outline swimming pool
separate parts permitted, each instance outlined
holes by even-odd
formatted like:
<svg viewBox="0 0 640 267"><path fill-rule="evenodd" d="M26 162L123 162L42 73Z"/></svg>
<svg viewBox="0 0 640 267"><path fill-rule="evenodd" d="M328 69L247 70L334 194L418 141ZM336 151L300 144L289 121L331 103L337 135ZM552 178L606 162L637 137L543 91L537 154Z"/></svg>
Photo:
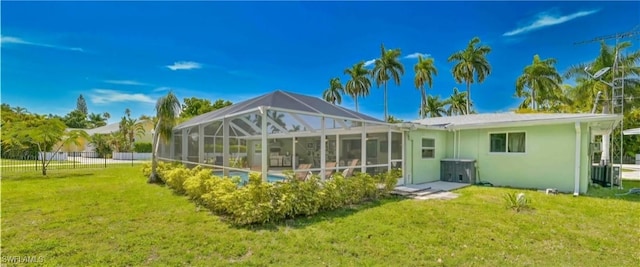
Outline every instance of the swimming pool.
<svg viewBox="0 0 640 267"><path fill-rule="evenodd" d="M229 177L234 177L236 176L240 177L243 182L248 182L248 172L238 171L229 171ZM274 182L283 181L284 177L271 174L268 174L267 179L268 182ZM213 171L213 174L217 176L223 176L223 172L221 171Z"/></svg>

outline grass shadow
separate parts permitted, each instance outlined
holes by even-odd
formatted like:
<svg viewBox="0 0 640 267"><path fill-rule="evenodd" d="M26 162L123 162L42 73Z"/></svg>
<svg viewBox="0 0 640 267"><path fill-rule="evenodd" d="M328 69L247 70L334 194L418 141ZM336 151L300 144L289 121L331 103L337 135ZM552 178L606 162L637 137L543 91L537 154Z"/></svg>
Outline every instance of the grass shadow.
<svg viewBox="0 0 640 267"><path fill-rule="evenodd" d="M599 187L591 186L588 191L584 196L596 198L607 199L612 199L629 201L634 202L640 202L640 194L626 194L631 189L636 188L640 188L640 181L626 180L622 180L623 189L619 189L616 185L614 188L606 187Z"/></svg>
<svg viewBox="0 0 640 267"><path fill-rule="evenodd" d="M2 176L2 181L21 181L26 180L35 181L42 180L63 179L81 177L91 176L95 175L95 171L91 172L87 171L88 172L80 172L75 171L75 172L52 173L48 173L46 176L42 175L38 177L33 177L33 173L22 173L18 174L12 173L8 175L4 174Z"/></svg>
<svg viewBox="0 0 640 267"><path fill-rule="evenodd" d="M299 216L275 222L271 222L263 224L239 225L235 224L223 219L224 223L228 224L230 228L254 231L266 231L277 232L284 228L295 229L304 229L309 226L319 223L347 217L366 210L379 207L409 199L405 197L392 195L381 199L370 201L359 204L328 211L323 211L313 215L305 216ZM212 213L213 216L217 216L222 218L222 216Z"/></svg>

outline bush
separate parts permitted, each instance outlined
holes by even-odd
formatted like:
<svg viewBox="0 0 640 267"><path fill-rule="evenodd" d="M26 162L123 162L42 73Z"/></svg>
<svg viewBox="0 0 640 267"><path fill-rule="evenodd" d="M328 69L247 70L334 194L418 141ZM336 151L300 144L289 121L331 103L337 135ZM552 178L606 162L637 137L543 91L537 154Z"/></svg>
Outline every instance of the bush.
<svg viewBox="0 0 640 267"><path fill-rule="evenodd" d="M524 193L508 193L504 196L506 207L514 210L517 212L530 208L530 200L526 197Z"/></svg>
<svg viewBox="0 0 640 267"><path fill-rule="evenodd" d="M134 152L141 153L151 153L152 151L152 144L150 143L134 143Z"/></svg>
<svg viewBox="0 0 640 267"><path fill-rule="evenodd" d="M295 179L292 172L288 172L284 182L271 183L263 182L259 173L253 172L249 174L249 180L244 186L240 187L240 181L238 177L231 178L214 176L210 170L203 169L199 166L190 170L181 165L160 163L158 167L158 173L168 186L177 192L188 196L195 202L209 209L216 214L223 215L232 223L242 225L271 222L302 215L306 216L315 214L321 211L338 209L347 205L362 203L363 201L374 200L387 195L395 186L398 176L397 172L377 175L373 177L365 173L360 173L350 178L345 178L338 174L323 182L316 174L305 181ZM142 172L146 175L151 171L149 166L145 165Z"/></svg>

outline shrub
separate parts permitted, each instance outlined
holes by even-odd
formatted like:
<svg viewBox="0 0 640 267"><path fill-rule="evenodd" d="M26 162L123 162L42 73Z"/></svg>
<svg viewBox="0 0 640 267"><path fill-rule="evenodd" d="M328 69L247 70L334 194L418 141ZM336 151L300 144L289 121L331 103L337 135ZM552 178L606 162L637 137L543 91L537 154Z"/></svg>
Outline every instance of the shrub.
<svg viewBox="0 0 640 267"><path fill-rule="evenodd" d="M152 144L150 143L134 143L134 152L141 153L151 153L152 151Z"/></svg>
<svg viewBox="0 0 640 267"><path fill-rule="evenodd" d="M517 212L530 208L530 200L526 197L524 193L508 193L504 196L506 207L514 210Z"/></svg>
<svg viewBox="0 0 640 267"><path fill-rule="evenodd" d="M332 210L369 200L374 200L387 195L393 188L397 180L398 172L377 175L373 177L365 173L360 173L350 178L345 178L338 174L325 181L321 181L316 174L306 180L302 181L295 178L292 172L287 172L285 181L276 183L263 182L259 173L255 172L250 173L248 182L240 188L240 177L231 178L214 176L210 170L199 167L190 170L181 165L161 163L158 167L158 172L167 185L178 193L187 195L195 202L206 207L216 214L225 215L232 223L241 225L271 222L302 215L312 215L324 210ZM143 172L147 176L150 169L148 164L143 167Z"/></svg>

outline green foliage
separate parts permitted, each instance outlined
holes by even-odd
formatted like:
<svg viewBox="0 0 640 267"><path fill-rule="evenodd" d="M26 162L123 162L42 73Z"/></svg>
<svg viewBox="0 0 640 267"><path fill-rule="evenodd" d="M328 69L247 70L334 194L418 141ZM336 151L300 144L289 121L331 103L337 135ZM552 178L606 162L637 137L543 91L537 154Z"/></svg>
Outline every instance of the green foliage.
<svg viewBox="0 0 640 267"><path fill-rule="evenodd" d="M72 111L63 117L63 120L66 126L70 128L81 129L87 128L88 123L87 122L87 114L82 112L82 111L76 109Z"/></svg>
<svg viewBox="0 0 640 267"><path fill-rule="evenodd" d="M77 110L86 115L88 114L88 110L86 102L82 94L81 93L77 99L76 107L76 111Z"/></svg>
<svg viewBox="0 0 640 267"><path fill-rule="evenodd" d="M146 142L144 143L134 143L134 152L141 153L148 153L152 152L152 144L150 143L146 143Z"/></svg>
<svg viewBox="0 0 640 267"><path fill-rule="evenodd" d="M94 146L95 147L95 151L100 157L104 158L112 154L111 139L111 135L103 134L95 134L91 136L90 141Z"/></svg>
<svg viewBox="0 0 640 267"><path fill-rule="evenodd" d="M189 118L197 116L203 114L232 105L232 102L220 99L212 104L210 100L193 97L189 98L184 98L184 104L182 104L180 116L182 118Z"/></svg>
<svg viewBox="0 0 640 267"><path fill-rule="evenodd" d="M333 210L348 205L358 204L369 200L375 200L387 195L394 187L400 172L395 170L387 174L383 174L373 177L365 173L360 173L347 179L338 174L331 179L322 182L317 175L303 181L296 179L292 172L288 172L284 182L272 183L263 182L260 173L255 172L249 173L249 179L245 185L240 187L240 177L217 177L209 170L198 167L190 170L180 165L172 165L161 163L158 167L158 172L167 185L178 193L185 194L196 202L217 214L225 216L232 223L241 225L252 224L258 224L277 221L298 216L307 216L315 214L321 211ZM147 164L143 169L145 176L150 174L150 168Z"/></svg>
<svg viewBox="0 0 640 267"><path fill-rule="evenodd" d="M524 193L505 193L504 198L505 204L508 209L512 209L517 212L518 212L522 211L526 209L530 209L530 200L526 197Z"/></svg>

